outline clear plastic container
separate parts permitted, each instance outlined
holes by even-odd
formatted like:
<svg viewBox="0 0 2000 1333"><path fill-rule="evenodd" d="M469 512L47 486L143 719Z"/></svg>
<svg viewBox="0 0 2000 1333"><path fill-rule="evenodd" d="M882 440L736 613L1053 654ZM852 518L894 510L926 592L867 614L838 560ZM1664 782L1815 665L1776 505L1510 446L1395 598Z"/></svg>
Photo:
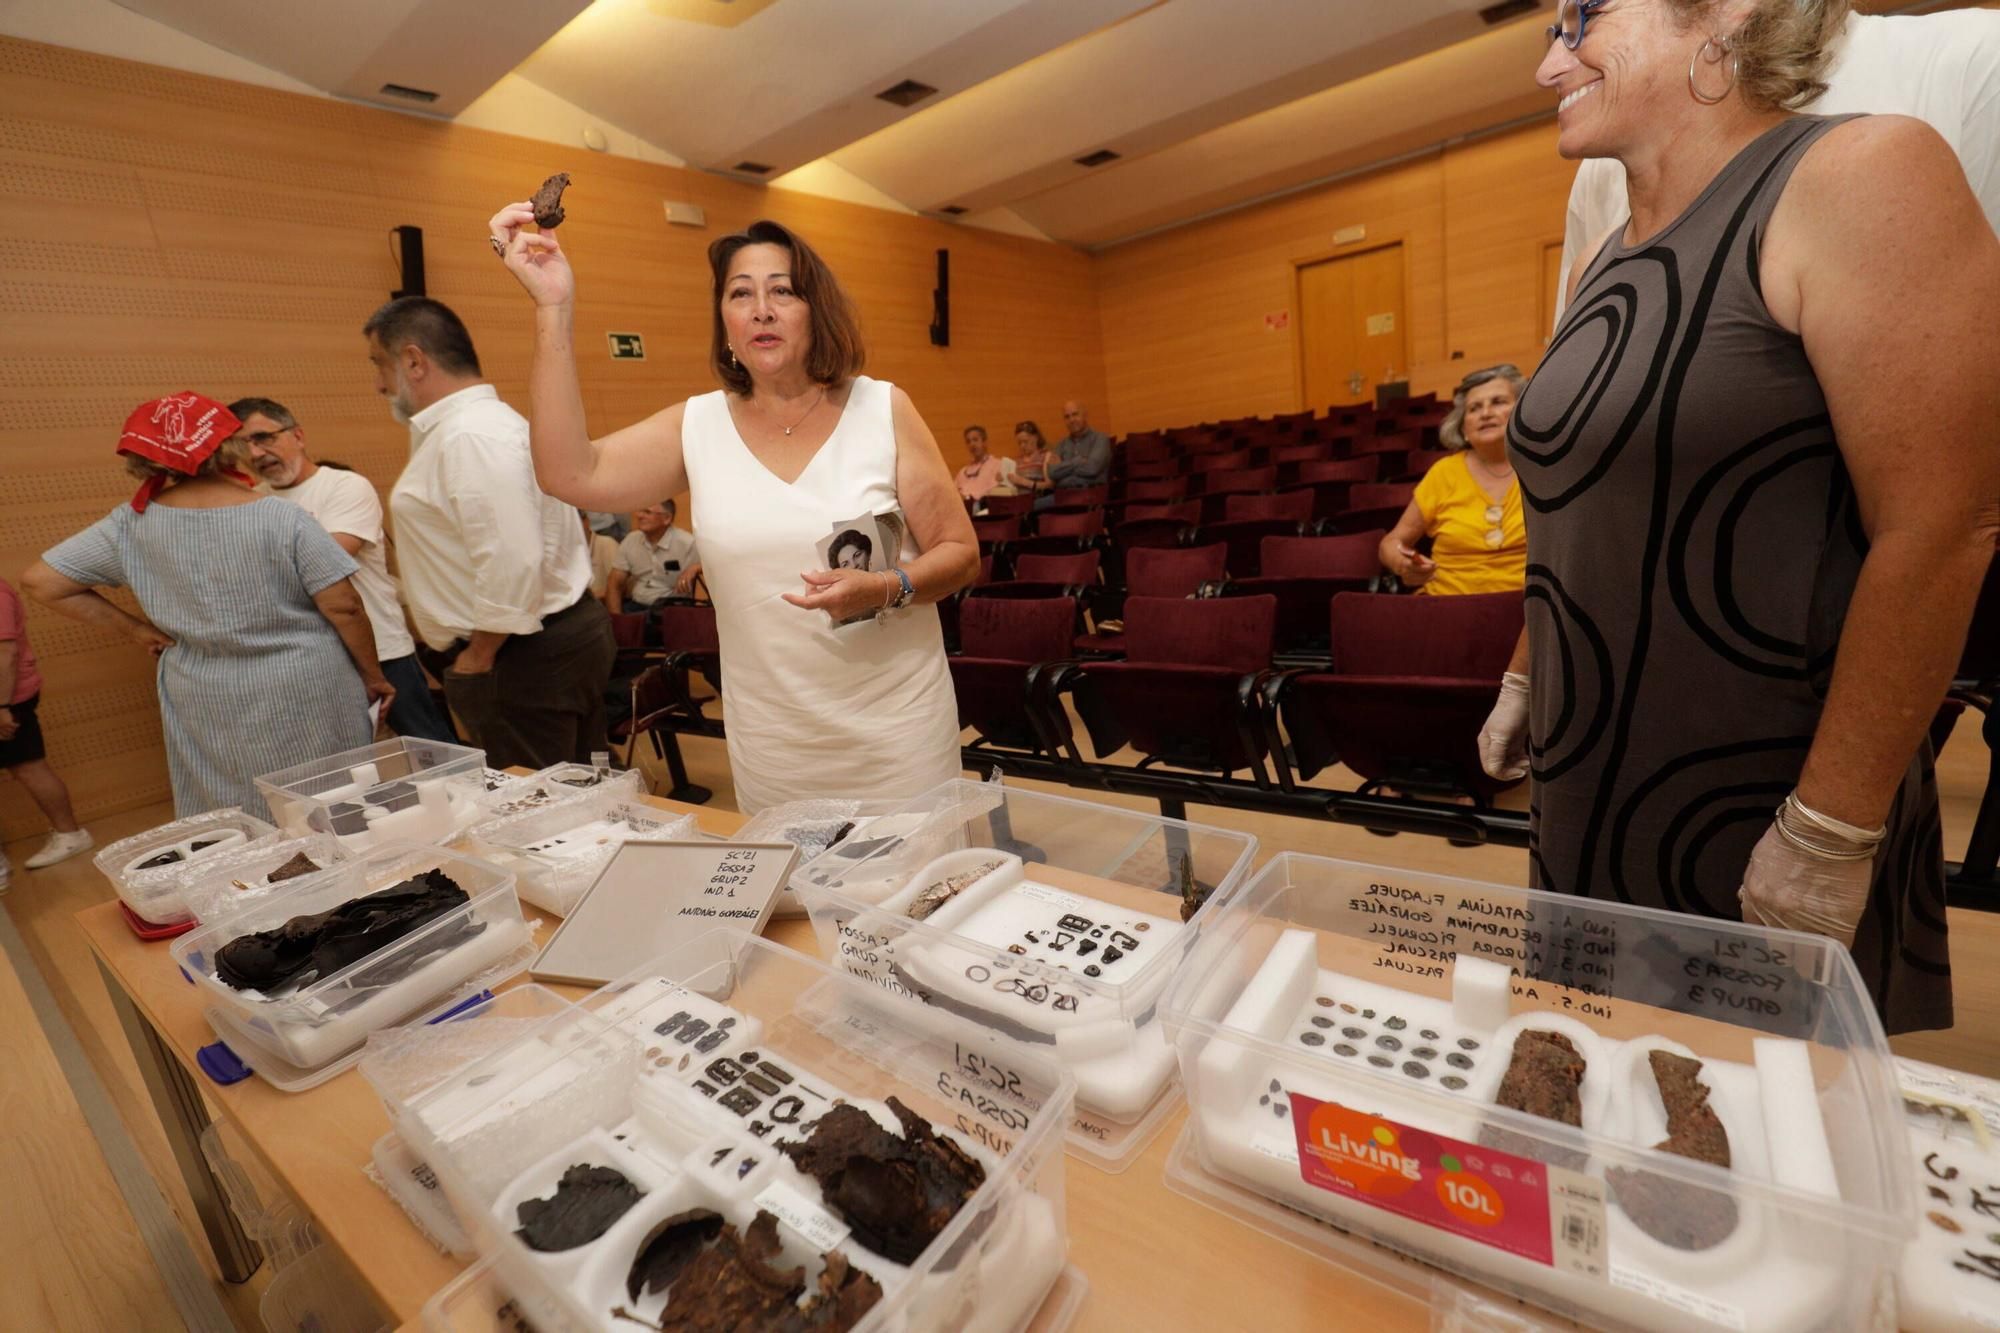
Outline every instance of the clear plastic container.
<svg viewBox="0 0 2000 1333"><path fill-rule="evenodd" d="M201 1134L200 1147L245 1235L258 1246L274 1273L289 1267L321 1243L309 1218L232 1124L218 1118Z"/></svg>
<svg viewBox="0 0 2000 1333"><path fill-rule="evenodd" d="M638 799L644 792L643 776L638 770L600 771L585 765L564 763L517 778L498 788L482 792L479 797L481 821L535 812L594 796L615 793L628 799Z"/></svg>
<svg viewBox="0 0 2000 1333"><path fill-rule="evenodd" d="M1060 1134L1070 1115L1075 1085L1059 1067L1030 1050L968 1023L954 1041L908 1023L914 1008L820 963L759 939L722 929L699 936L412 1100L402 1121L414 1149L430 1163L521 1315L539 1330L613 1327L613 1306L655 1319L667 1296L629 1297L625 1278L640 1245L659 1221L690 1208L711 1208L741 1230L762 1210L781 1217L782 1267L802 1265L811 1291L827 1254L836 1250L882 1285L883 1296L856 1329L996 1333L1029 1328L1062 1278L1067 1244ZM839 1099L890 1126L889 1097L924 1118L984 1168L984 1181L911 1264L896 1263L859 1242L808 1177L775 1148L798 1139ZM517 1234L519 1203L549 1196L562 1172L575 1165L610 1166L644 1195L595 1240L558 1253L531 1251Z"/></svg>
<svg viewBox="0 0 2000 1333"><path fill-rule="evenodd" d="M1911 1226L1909 1167L1887 1043L1849 955L1826 939L1439 876L1285 853L1219 907L1164 1004L1191 1107L1169 1183L1241 1215L1245 1196L1271 1231L1350 1268L1370 1263L1355 1238L1392 1248L1595 1327L1651 1330L1744 1329L1768 1333L1881 1328L1889 1281Z"/></svg>
<svg viewBox="0 0 2000 1333"><path fill-rule="evenodd" d="M455 994L470 994L524 970L536 948L519 908L513 875L488 863L438 848L391 844L316 874L287 882L285 889L174 941L172 957L251 1040L302 1070L317 1070L359 1048L370 1031L402 1022ZM432 869L440 869L470 896L468 902L349 965L280 997L233 989L215 975L215 953L238 937L280 927L293 918L324 912Z"/></svg>
<svg viewBox="0 0 2000 1333"><path fill-rule="evenodd" d="M315 832L335 834L355 851L386 842L446 843L480 816L479 797L486 792L487 771L483 750L416 738L399 737L310 761L256 778L277 824L290 837Z"/></svg>
<svg viewBox="0 0 2000 1333"><path fill-rule="evenodd" d="M1911 1191L1919 1217L1916 1240L1904 1251L1899 1280L1899 1327L1907 1333L1940 1333L1971 1328L2000 1329L2000 1082L1900 1057L1895 1060L1904 1109L1907 1149L1912 1166Z"/></svg>
<svg viewBox="0 0 2000 1333"><path fill-rule="evenodd" d="M391 1323L369 1297L366 1288L331 1247L321 1246L273 1278L258 1307L267 1333L376 1333L389 1327Z"/></svg>
<svg viewBox="0 0 2000 1333"><path fill-rule="evenodd" d="M347 848L331 834L309 834L304 837L260 840L217 853L189 863L182 876L182 898L193 920L207 922L219 920L252 903L282 891L295 880L326 869L350 858ZM269 876L302 855L315 869L274 881Z"/></svg>
<svg viewBox="0 0 2000 1333"><path fill-rule="evenodd" d="M1071 1146L1107 1170L1122 1170L1146 1146L1171 1110L1178 1071L1156 1008L1173 974L1220 901L1246 878L1257 841L1248 834L987 783L958 780L917 799L908 813L886 815L793 874L792 884L806 905L825 956L851 974L929 1007L911 1022L945 1033L970 1020L1046 1050L1078 1080L1077 1116L1068 1133ZM1184 920L1183 876L1190 876L1205 907Z"/></svg>
<svg viewBox="0 0 2000 1333"><path fill-rule="evenodd" d="M517 873L520 898L539 908L565 918L594 883L620 845L632 839L686 839L696 834L693 815L677 815L638 801L624 782L610 782L582 793L578 798L489 819L469 829L465 842L473 852Z"/></svg>
<svg viewBox="0 0 2000 1333"><path fill-rule="evenodd" d="M474 1264L440 1290L424 1306L421 1326L429 1333L585 1333L571 1325L543 1325L528 1322L520 1313L517 1302L495 1275L493 1262L489 1260ZM1073 1265L1062 1272L1041 1307L1022 1333L1062 1333L1070 1327L1088 1295L1090 1285L1082 1272Z"/></svg>
<svg viewBox="0 0 2000 1333"><path fill-rule="evenodd" d="M911 824L904 802L839 799L813 799L770 805L757 813L735 833L734 840L746 842L787 842L798 848L801 868L849 839L863 845L873 840L867 830L883 817L903 811L905 818L890 824ZM773 906L772 915L780 918L806 915L806 909L789 880Z"/></svg>
<svg viewBox="0 0 2000 1333"><path fill-rule="evenodd" d="M224 808L176 820L106 845L92 857L95 865L113 885L126 907L146 924L163 927L194 921L182 891L189 870L207 859L266 845L278 840L277 828L236 808Z"/></svg>

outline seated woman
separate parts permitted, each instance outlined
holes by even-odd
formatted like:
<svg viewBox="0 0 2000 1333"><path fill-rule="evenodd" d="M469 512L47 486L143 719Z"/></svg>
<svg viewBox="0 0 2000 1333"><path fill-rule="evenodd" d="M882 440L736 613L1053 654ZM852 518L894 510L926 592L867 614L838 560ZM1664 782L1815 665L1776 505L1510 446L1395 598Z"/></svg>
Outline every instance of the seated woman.
<svg viewBox="0 0 2000 1333"><path fill-rule="evenodd" d="M1526 380L1514 365L1503 364L1470 373L1454 390L1452 411L1440 428L1441 443L1459 452L1435 464L1418 484L1413 499L1378 551L1381 564L1407 586L1425 594L1474 594L1521 590L1525 585L1526 535L1519 487L1507 455L1506 428ZM1430 537L1433 549L1428 557L1416 550L1418 541Z"/></svg>
<svg viewBox="0 0 2000 1333"><path fill-rule="evenodd" d="M1054 458L1037 424L1032 420L1024 420L1017 423L1014 433L1017 453L1013 477L1014 486L1021 492L1031 492L1048 488L1047 467Z"/></svg>
<svg viewBox="0 0 2000 1333"><path fill-rule="evenodd" d="M154 657L169 774L178 817L236 805L256 813L265 805L253 779L304 760L362 746L371 740L370 704L392 702L395 693L379 667L372 629L351 577L359 567L301 506L252 491L237 420L218 402L185 392L141 406L127 421L117 449L142 485L129 503L47 551L23 576L23 587L36 601L146 648ZM99 587L131 587L142 613L137 618L102 596Z"/></svg>

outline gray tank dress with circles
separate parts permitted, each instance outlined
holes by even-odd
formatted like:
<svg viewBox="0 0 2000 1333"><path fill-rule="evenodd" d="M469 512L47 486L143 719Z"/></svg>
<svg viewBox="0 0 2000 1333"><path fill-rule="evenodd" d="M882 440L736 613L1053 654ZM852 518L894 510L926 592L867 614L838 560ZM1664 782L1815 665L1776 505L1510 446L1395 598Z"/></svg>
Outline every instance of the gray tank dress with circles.
<svg viewBox="0 0 2000 1333"><path fill-rule="evenodd" d="M1822 392L1799 338L1774 322L1759 291L1759 245L1792 171L1811 145L1844 118L1787 118L1743 149L1681 216L1652 239L1628 248L1619 232L1594 259L1510 423L1509 443L1525 499L1529 549L1526 598L1532 652L1533 880L1542 889L1729 919L1741 916L1736 896L1750 852L1799 775L1820 717L1845 614L1868 545ZM1921 743L1896 794L1852 953L1890 1031L1950 1026L1952 1020L1939 811L1929 742Z"/></svg>

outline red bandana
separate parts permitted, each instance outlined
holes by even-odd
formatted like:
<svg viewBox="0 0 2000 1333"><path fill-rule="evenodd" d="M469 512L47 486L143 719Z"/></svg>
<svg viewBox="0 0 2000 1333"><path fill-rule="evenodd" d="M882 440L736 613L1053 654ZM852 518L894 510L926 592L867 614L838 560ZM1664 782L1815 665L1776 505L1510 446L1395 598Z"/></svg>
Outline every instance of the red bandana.
<svg viewBox="0 0 2000 1333"><path fill-rule="evenodd" d="M117 452L140 457L189 476L225 441L237 432L241 423L223 404L188 390L141 405L128 418L118 441ZM130 502L135 512L142 513L165 486L168 478L156 475L143 483ZM232 468L225 474L247 486L255 484Z"/></svg>

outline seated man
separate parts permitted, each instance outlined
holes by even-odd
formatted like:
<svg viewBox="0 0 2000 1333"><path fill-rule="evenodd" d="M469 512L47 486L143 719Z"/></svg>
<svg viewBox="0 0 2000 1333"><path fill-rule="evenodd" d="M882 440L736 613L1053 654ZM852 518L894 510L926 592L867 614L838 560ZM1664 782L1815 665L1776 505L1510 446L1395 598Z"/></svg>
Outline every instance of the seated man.
<svg viewBox="0 0 2000 1333"><path fill-rule="evenodd" d="M672 525L678 509L674 501L668 500L633 512L633 529L620 544L618 558L611 569L607 605L621 607L627 613L647 610L670 596L689 596L701 571L694 535Z"/></svg>
<svg viewBox="0 0 2000 1333"><path fill-rule="evenodd" d="M1047 467L1047 483L1050 488L1037 498L1034 508L1038 511L1052 507L1058 499L1054 491L1100 486L1108 479L1112 454L1110 438L1089 427L1086 410L1079 402L1071 401L1064 405L1063 413L1069 433L1058 445Z"/></svg>
<svg viewBox="0 0 2000 1333"><path fill-rule="evenodd" d="M971 462L956 472L957 489L963 498L975 502L990 494L1012 494L1015 461L998 457L989 452L987 432L983 426L973 425L965 428L964 437Z"/></svg>

